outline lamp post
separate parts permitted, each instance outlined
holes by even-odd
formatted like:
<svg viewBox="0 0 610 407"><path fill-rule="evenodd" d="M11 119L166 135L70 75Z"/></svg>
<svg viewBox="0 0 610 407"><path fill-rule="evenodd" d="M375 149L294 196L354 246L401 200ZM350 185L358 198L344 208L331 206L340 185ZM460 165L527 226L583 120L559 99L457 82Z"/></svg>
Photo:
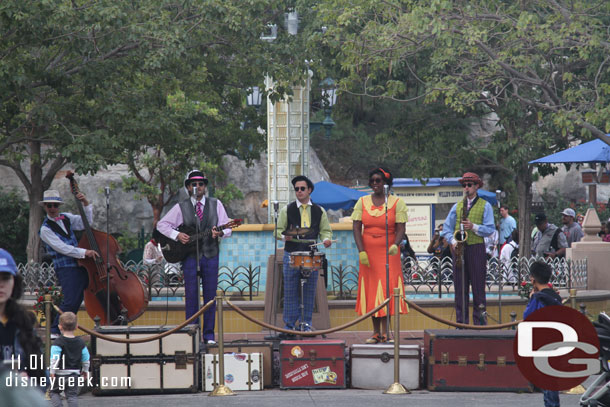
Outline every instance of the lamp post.
<svg viewBox="0 0 610 407"><path fill-rule="evenodd" d="M331 116L332 110L337 98L335 81L332 78L328 77L320 83L323 107L325 116L322 122L310 122L310 132L315 131L321 127L324 127L325 131L325 135L327 139L330 139L331 131L335 124Z"/></svg>
<svg viewBox="0 0 610 407"><path fill-rule="evenodd" d="M259 87L258 86L254 86L254 87L249 88L247 92L247 96L246 100L247 106L252 106L256 108L257 112L258 112L261 106L262 102L262 92L261 92Z"/></svg>

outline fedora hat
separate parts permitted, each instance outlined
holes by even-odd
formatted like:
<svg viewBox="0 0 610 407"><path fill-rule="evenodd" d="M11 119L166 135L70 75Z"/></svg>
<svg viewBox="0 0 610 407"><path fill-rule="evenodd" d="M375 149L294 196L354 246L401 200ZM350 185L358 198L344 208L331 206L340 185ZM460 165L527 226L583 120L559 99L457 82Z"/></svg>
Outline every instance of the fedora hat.
<svg viewBox="0 0 610 407"><path fill-rule="evenodd" d="M42 201L39 201L39 205L43 207L45 203L55 203L62 204L64 203L58 191L56 190L48 190L44 192Z"/></svg>

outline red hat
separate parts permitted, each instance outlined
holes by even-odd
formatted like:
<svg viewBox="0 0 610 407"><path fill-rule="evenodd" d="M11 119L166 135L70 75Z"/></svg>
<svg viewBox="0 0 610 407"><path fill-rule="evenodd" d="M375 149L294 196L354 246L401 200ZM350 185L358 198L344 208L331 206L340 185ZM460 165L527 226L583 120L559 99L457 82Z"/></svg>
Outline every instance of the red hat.
<svg viewBox="0 0 610 407"><path fill-rule="evenodd" d="M462 184L462 185L466 182L472 182L478 184L480 188L481 187L483 186L483 183L479 176L475 173L471 172L466 172L459 180L460 184Z"/></svg>

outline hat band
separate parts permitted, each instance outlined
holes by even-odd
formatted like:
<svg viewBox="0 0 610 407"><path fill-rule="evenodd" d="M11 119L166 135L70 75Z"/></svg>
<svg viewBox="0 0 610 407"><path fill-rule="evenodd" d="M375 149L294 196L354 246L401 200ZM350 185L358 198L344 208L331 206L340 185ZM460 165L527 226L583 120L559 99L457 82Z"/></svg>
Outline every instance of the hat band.
<svg viewBox="0 0 610 407"><path fill-rule="evenodd" d="M194 176L192 177L191 177L187 180L203 180L207 178L200 176Z"/></svg>
<svg viewBox="0 0 610 407"><path fill-rule="evenodd" d="M44 197L43 199L43 203L45 201L55 200L63 202L61 198L62 197Z"/></svg>

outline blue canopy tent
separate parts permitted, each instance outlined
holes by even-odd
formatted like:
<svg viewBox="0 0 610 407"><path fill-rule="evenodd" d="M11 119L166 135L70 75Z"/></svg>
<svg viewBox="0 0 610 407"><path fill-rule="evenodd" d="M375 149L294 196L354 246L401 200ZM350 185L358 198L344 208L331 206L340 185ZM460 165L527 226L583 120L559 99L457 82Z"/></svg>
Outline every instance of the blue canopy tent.
<svg viewBox="0 0 610 407"><path fill-rule="evenodd" d="M534 160L529 162L529 164L558 163L606 163L610 162L610 146L599 139L596 139L562 151ZM610 135L606 135L606 139L610 140Z"/></svg>
<svg viewBox="0 0 610 407"><path fill-rule="evenodd" d="M349 209L353 207L359 198L367 194L367 192L358 191L350 188L325 181L321 181L315 184L314 190L311 196L312 201L326 209L331 209L335 210L340 209Z"/></svg>
<svg viewBox="0 0 610 407"><path fill-rule="evenodd" d="M529 164L543 164L576 163L605 164L610 163L610 145L599 139L596 139L562 151L529 162ZM596 196L597 192L595 184L589 184L589 201L594 204L597 200ZM610 134L605 136L606 141L610 141Z"/></svg>

